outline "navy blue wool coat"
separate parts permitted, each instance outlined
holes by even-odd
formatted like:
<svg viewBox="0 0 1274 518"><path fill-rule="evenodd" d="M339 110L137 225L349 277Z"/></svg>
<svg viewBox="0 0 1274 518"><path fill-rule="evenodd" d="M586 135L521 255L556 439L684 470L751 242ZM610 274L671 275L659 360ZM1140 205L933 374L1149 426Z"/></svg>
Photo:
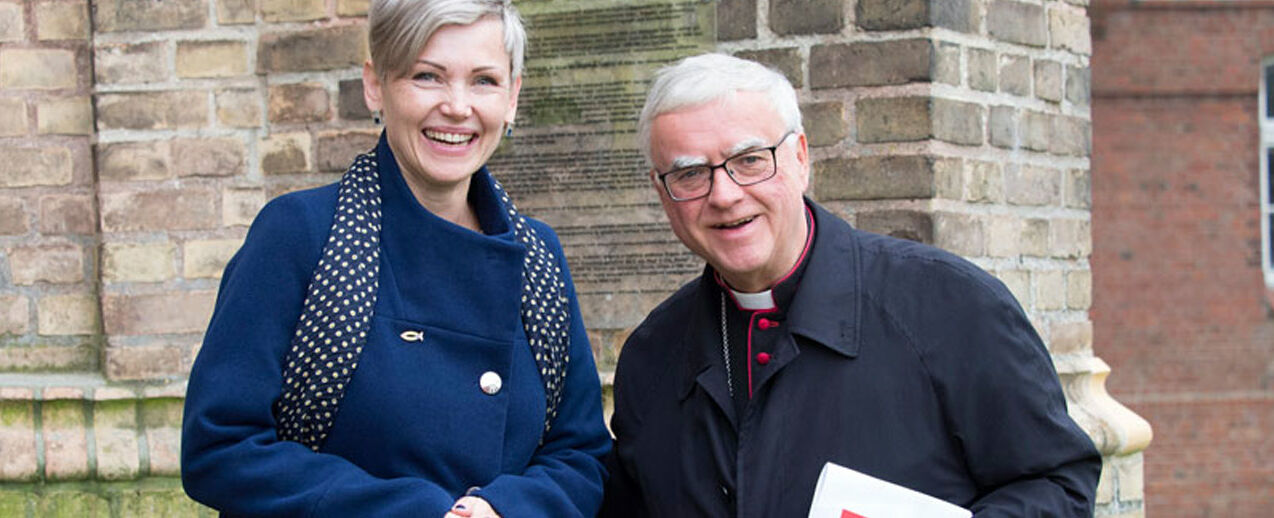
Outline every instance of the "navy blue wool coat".
<svg viewBox="0 0 1274 518"><path fill-rule="evenodd" d="M662 304L636 329L622 349L615 380L614 448L603 517L806 517L822 465L828 460L973 510L977 517L1090 517L1102 461L1091 440L1068 415L1064 396L1048 353L1018 304L1002 283L969 262L929 246L859 231L808 200L813 213L815 237L782 322L757 325L748 334L765 337L772 349L751 361L753 394L738 414L728 392L720 333L720 289L710 268Z"/></svg>
<svg viewBox="0 0 1274 518"><path fill-rule="evenodd" d="M310 280L331 225L337 193L336 184L286 195L267 203L254 222L244 244L226 268L210 326L190 376L183 423L182 479L189 496L230 516L441 517L471 485L505 517L592 517L600 504L604 472L601 461L611 445L601 414L599 381L572 286L571 291L571 350L563 399L550 433L542 438L545 410L544 386L526 339L519 312L524 247L516 240L507 215L500 210L486 169L473 176L469 197L487 234L472 232L429 213L411 194L383 137L377 149L383 207L378 298L369 337L322 451L277 439L272 405L280 395L282 367ZM532 222L567 272L565 260L555 234L544 223ZM504 380L500 392L489 396L479 388L479 378L490 370ZM423 341L406 341L404 331L422 331Z"/></svg>

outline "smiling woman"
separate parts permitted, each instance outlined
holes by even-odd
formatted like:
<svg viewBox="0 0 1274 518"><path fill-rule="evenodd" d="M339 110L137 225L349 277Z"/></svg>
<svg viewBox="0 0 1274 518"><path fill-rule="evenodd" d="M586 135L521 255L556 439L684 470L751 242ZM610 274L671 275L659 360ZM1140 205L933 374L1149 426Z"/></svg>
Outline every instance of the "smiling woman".
<svg viewBox="0 0 1274 518"><path fill-rule="evenodd" d="M243 246L226 268L214 315L190 377L183 426L182 477L188 494L227 515L422 516L430 517L594 516L600 504L604 472L599 459L609 451L609 436L602 420L599 382L560 243L550 227L520 215L485 165L516 113L525 32L509 0L374 0L369 13L372 60L363 65L365 100L386 124L376 149L357 158L338 184L281 196L261 210Z"/></svg>

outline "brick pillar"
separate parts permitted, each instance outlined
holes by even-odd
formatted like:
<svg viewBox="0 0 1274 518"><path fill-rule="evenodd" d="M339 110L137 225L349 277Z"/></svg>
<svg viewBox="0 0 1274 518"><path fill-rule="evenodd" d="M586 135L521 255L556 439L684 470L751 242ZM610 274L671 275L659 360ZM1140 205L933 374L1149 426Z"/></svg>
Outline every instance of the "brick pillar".
<svg viewBox="0 0 1274 518"><path fill-rule="evenodd" d="M1098 516L1142 516L1142 453L1150 438L1149 424L1107 396L1104 383L1110 368L1092 353L1091 299L1090 150L1089 58L1091 51L1086 1L942 0L721 0L717 8L719 50L773 65L798 87L815 164L810 195L863 229L930 243L968 258L1002 279L1023 305L1051 352L1068 397L1071 414L1093 438L1106 461L1098 496Z"/></svg>

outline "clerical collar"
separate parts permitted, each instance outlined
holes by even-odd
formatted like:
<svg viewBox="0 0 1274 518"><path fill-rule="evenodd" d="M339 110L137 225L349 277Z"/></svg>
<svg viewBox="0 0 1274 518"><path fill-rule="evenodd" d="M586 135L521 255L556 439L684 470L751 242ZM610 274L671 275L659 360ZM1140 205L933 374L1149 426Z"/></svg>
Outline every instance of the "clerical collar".
<svg viewBox="0 0 1274 518"><path fill-rule="evenodd" d="M756 293L743 293L730 288L730 291L735 301L741 309L751 311L772 309L776 307L773 297L773 290L768 289L762 292Z"/></svg>

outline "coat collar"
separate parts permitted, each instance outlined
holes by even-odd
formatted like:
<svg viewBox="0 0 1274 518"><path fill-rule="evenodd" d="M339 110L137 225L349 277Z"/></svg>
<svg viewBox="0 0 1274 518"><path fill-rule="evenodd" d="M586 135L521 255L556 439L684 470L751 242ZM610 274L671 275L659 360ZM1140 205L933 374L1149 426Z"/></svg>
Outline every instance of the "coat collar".
<svg viewBox="0 0 1274 518"><path fill-rule="evenodd" d="M791 332L850 358L857 357L860 348L861 298L859 294L861 275L859 248L855 231L849 224L807 198L805 202L813 213L815 235L806 259L806 265L787 311L788 325ZM715 271L708 265L688 294L692 297L689 306L688 324L682 336L684 360L682 398L686 397L698 381L728 414L733 408L725 391L726 375L722 358L719 315L719 292L722 288L714 281Z"/></svg>

